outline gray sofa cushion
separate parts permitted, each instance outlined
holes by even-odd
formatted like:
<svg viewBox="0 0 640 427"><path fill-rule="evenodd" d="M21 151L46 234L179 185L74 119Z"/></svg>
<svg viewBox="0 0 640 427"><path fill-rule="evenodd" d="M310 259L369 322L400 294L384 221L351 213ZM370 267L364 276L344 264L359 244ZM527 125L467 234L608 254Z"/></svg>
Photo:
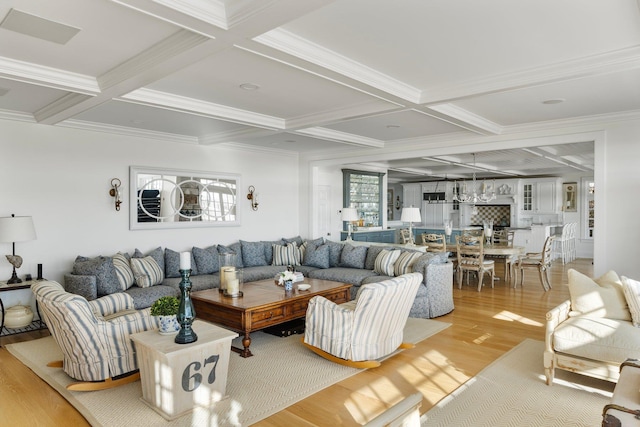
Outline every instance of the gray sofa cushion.
<svg viewBox="0 0 640 427"><path fill-rule="evenodd" d="M78 256L73 264L72 274L77 275L88 275L96 277L97 297L108 295L120 291L120 288L113 262L110 257L100 256L93 258Z"/></svg>
<svg viewBox="0 0 640 427"><path fill-rule="evenodd" d="M320 268L329 268L330 264L329 262L330 258L330 247L327 245L321 245L317 246L312 242L308 242L307 247L305 251L304 259L302 265Z"/></svg>
<svg viewBox="0 0 640 427"><path fill-rule="evenodd" d="M180 294L179 290L171 286L161 285L157 285L146 288L139 288L138 286L134 286L124 291L132 297L134 302L134 307L137 309L141 309L149 307L159 298L165 296L173 296L178 297Z"/></svg>
<svg viewBox="0 0 640 427"><path fill-rule="evenodd" d="M333 268L323 269L319 269L309 272L308 277L319 279L329 280L346 283L354 285L359 285L365 278L378 275L372 271L360 269L337 267ZM351 296L354 297L355 293Z"/></svg>
<svg viewBox="0 0 640 427"><path fill-rule="evenodd" d="M267 265L266 252L264 246L265 244L261 242L251 242L240 240L243 263L244 267L264 266Z"/></svg>
<svg viewBox="0 0 640 427"><path fill-rule="evenodd" d="M219 272L219 253L216 245L214 245L204 249L196 247L192 248L193 257L197 266L197 270L200 275L207 275Z"/></svg>
<svg viewBox="0 0 640 427"><path fill-rule="evenodd" d="M220 288L220 281L219 274L217 273L215 274L207 274L195 276L191 276L190 279L192 285L191 292L216 288ZM180 278L165 278L161 285L167 285L179 290L179 284L182 279Z"/></svg>
<svg viewBox="0 0 640 427"><path fill-rule="evenodd" d="M345 245L339 242L335 242L327 240L325 244L329 246L330 250L330 259L329 261L330 267L338 267L340 263L340 257L343 249Z"/></svg>
<svg viewBox="0 0 640 427"><path fill-rule="evenodd" d="M368 248L365 246L353 246L349 244L345 244L340 257L340 267L354 268L359 269L364 269L367 251Z"/></svg>
<svg viewBox="0 0 640 427"><path fill-rule="evenodd" d="M65 274L65 285L64 287L67 292L83 296L86 300L93 300L97 298L97 293L96 276L92 275L85 275Z"/></svg>

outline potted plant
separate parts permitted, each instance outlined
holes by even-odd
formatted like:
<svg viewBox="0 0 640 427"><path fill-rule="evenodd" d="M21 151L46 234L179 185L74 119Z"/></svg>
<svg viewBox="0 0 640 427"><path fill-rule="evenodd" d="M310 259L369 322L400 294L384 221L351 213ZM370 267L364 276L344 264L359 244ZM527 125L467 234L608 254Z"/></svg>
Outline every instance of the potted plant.
<svg viewBox="0 0 640 427"><path fill-rule="evenodd" d="M152 305L150 311L150 315L159 317L159 334L172 334L177 332L180 330L180 326L177 320L177 316L180 302L178 298L171 296L164 296L155 301Z"/></svg>

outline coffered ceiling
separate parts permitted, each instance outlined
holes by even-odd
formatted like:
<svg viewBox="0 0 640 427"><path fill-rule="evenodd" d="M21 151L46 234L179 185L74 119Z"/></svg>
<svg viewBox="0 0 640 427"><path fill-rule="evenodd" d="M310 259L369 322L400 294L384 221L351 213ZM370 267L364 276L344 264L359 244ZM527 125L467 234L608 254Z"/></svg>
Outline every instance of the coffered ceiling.
<svg viewBox="0 0 640 427"><path fill-rule="evenodd" d="M0 0L0 118L148 137L150 144L158 140L207 145L230 144L340 158L345 153L366 153L454 138L508 135L552 126L640 117L640 0L459 0L332 0L72 0L38 1ZM477 152L474 160L471 152L425 158L400 158L374 163L389 168L393 180L460 178L471 174L521 176L593 171L593 144L576 143L559 146Z"/></svg>

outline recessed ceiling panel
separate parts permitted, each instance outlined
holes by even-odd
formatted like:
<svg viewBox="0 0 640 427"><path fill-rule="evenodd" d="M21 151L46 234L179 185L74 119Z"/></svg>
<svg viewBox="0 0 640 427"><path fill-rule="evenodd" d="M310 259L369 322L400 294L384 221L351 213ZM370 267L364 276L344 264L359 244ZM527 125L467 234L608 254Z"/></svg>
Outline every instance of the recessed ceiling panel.
<svg viewBox="0 0 640 427"><path fill-rule="evenodd" d="M246 129L248 127L238 124L180 112L119 101L113 101L101 105L78 115L75 119L86 121L166 133L184 135L194 137L203 137L209 135L214 135L218 133Z"/></svg>
<svg viewBox="0 0 640 427"><path fill-rule="evenodd" d="M316 44L417 88L423 89L505 73L592 55L636 45L640 37L640 17L637 0L616 0L614 8L611 1L593 0L482 0L437 1L407 0L400 2L372 0L334 1L327 6L286 24L283 28Z"/></svg>
<svg viewBox="0 0 640 427"><path fill-rule="evenodd" d="M66 0L54 1L23 1L17 6L21 11L48 20L81 29L76 35L63 45L0 28L0 56L91 76L98 76L148 48L160 40L179 30L177 27L109 1ZM12 7L6 2L1 2L0 7L0 19L4 18Z"/></svg>
<svg viewBox="0 0 640 427"><path fill-rule="evenodd" d="M0 109L32 114L42 108L67 94L67 92L40 86L32 85L12 80L0 79L0 92L6 91L5 95L0 96Z"/></svg>
<svg viewBox="0 0 640 427"><path fill-rule="evenodd" d="M640 110L640 69L566 81L558 83L487 95L458 101L454 104L503 126L595 115L619 112L630 110ZM545 104L545 100L561 100L563 101Z"/></svg>
<svg viewBox="0 0 640 427"><path fill-rule="evenodd" d="M421 137L464 131L464 129L446 122L416 111L403 111L378 115L336 123L324 127L344 132L354 134L384 141L389 141L401 139Z"/></svg>
<svg viewBox="0 0 640 427"><path fill-rule="evenodd" d="M231 49L210 57L148 86L148 88L180 95L235 108L282 118L297 118L360 105L377 105L377 109L382 110L395 107L363 93L269 59L238 49ZM240 88L243 84L253 85L247 90Z"/></svg>

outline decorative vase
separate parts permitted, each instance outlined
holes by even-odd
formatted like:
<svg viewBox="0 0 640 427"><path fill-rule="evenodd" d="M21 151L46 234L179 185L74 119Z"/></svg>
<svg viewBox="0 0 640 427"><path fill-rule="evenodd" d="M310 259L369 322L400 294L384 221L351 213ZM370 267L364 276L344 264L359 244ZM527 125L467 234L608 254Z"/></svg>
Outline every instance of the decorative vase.
<svg viewBox="0 0 640 427"><path fill-rule="evenodd" d="M293 291L293 281L289 280L290 281L285 281L284 284L285 293L288 293Z"/></svg>
<svg viewBox="0 0 640 427"><path fill-rule="evenodd" d="M8 328L22 328L28 326L32 321L34 316L33 312L29 306L16 305L6 310L4 322L4 326Z"/></svg>
<svg viewBox="0 0 640 427"><path fill-rule="evenodd" d="M162 315L158 316L159 321L159 333L162 335L169 335L177 333L180 329L180 325L177 320L177 315Z"/></svg>

